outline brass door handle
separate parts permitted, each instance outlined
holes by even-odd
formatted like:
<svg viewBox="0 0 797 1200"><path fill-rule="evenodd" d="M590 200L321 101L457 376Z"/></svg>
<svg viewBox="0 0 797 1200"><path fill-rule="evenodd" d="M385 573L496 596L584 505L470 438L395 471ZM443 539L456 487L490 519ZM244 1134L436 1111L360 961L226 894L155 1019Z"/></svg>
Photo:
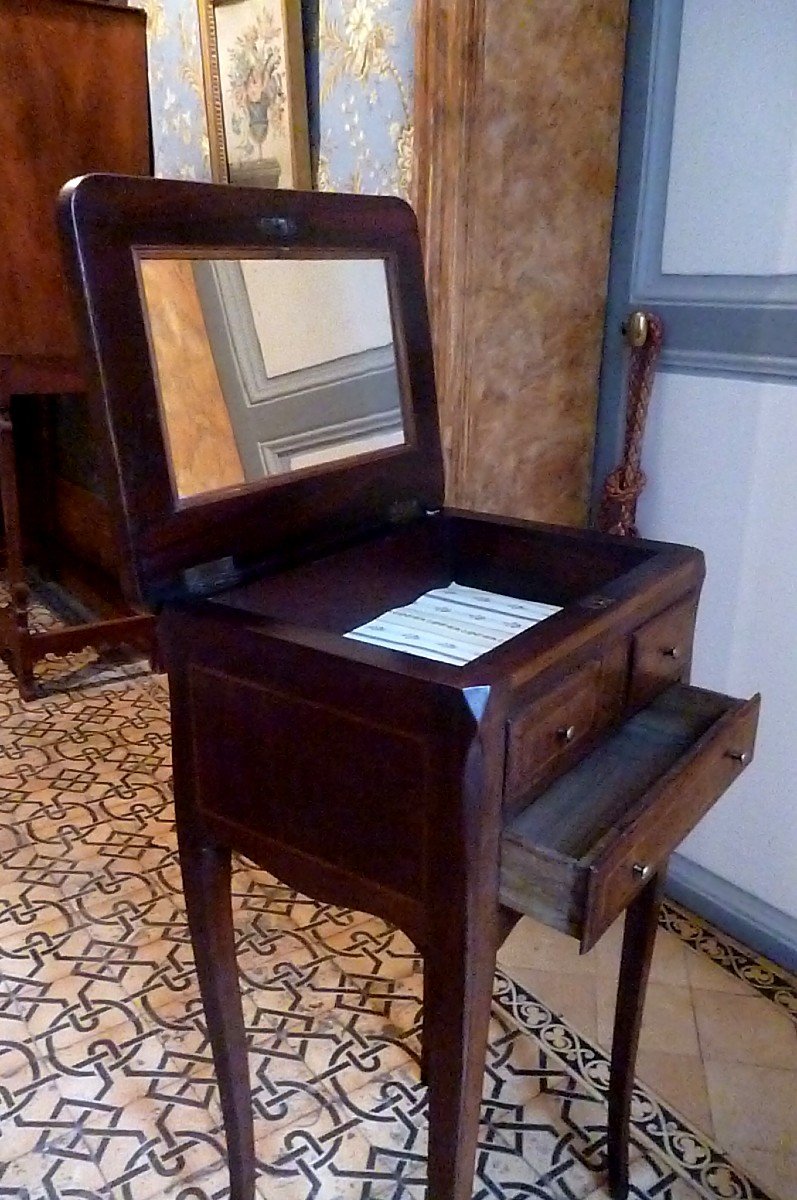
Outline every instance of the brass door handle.
<svg viewBox="0 0 797 1200"><path fill-rule="evenodd" d="M647 341L649 326L647 315L640 309L629 314L621 327L622 334L630 347L637 348L643 346Z"/></svg>

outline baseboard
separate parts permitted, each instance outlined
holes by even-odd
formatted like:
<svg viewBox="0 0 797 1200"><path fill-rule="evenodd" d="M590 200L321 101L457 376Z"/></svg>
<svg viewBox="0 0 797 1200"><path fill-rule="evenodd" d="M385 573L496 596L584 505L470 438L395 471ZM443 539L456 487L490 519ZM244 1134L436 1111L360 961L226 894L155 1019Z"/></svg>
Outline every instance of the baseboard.
<svg viewBox="0 0 797 1200"><path fill-rule="evenodd" d="M715 925L747 946L793 972L797 972L797 920L676 853L670 859L665 892L674 900Z"/></svg>

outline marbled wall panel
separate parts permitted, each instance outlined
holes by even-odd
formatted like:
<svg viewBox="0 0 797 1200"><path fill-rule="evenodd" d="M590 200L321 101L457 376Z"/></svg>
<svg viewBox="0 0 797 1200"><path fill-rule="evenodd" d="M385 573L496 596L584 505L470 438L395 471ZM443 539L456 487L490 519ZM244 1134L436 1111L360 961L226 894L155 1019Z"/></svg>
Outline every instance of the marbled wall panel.
<svg viewBox="0 0 797 1200"><path fill-rule="evenodd" d="M627 0L535 0L535 4L490 0L486 7L484 69L475 139L469 281L466 302L471 343L469 383L458 477L452 480L452 499L469 507L544 520L582 523L586 517L595 425L604 306L617 151Z"/></svg>
<svg viewBox="0 0 797 1200"><path fill-rule="evenodd" d="M171 467L177 496L183 498L242 484L245 477L212 353L190 259L141 259L139 264L145 297L150 336L156 360L158 389Z"/></svg>

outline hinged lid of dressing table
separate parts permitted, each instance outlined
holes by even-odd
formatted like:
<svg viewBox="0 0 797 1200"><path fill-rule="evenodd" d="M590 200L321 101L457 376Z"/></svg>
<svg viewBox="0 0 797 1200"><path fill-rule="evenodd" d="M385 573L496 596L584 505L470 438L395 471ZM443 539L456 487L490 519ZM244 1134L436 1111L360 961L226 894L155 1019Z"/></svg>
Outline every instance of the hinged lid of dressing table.
<svg viewBox="0 0 797 1200"><path fill-rule="evenodd" d="M232 577L249 563L289 561L303 549L389 525L442 506L443 473L423 275L413 212L401 200L230 188L220 215L217 186L97 175L71 182L61 194L61 222L70 246L77 230L73 267L88 298L89 335L96 359L95 395L102 396L114 445L108 491L115 497L132 569L129 586L154 603L179 589L183 570L226 560ZM246 419L258 408L274 413L274 427L247 462L232 444L233 462L192 461L192 445L213 454L203 439L203 421L218 446L231 440L224 412L190 409L204 386L221 408L233 391ZM213 357L205 374L195 340L213 324ZM328 404L314 431L294 410L318 410ZM263 351L252 333L268 341Z"/></svg>

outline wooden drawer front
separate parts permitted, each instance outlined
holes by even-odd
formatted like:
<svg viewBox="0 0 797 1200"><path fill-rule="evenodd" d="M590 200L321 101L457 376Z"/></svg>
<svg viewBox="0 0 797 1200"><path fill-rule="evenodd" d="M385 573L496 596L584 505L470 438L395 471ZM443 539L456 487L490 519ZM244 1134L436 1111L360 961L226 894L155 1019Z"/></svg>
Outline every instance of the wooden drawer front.
<svg viewBox="0 0 797 1200"><path fill-rule="evenodd" d="M633 708L646 704L667 687L685 677L689 669L697 606L697 599L667 610L642 626L632 638L632 663L629 703Z"/></svg>
<svg viewBox="0 0 797 1200"><path fill-rule="evenodd" d="M649 876L680 844L701 818L724 793L752 759L758 720L760 702L758 696L747 702L729 700L729 708L624 817L598 847L590 863L586 894L587 917L583 937L586 946L591 945L624 909ZM684 688L684 692L696 694L698 689Z"/></svg>
<svg viewBox="0 0 797 1200"><path fill-rule="evenodd" d="M505 803L509 804L527 793L534 782L551 777L565 769L574 761L582 744L594 731L604 711L601 701L601 661L592 661L577 670L559 686L510 722L508 735Z"/></svg>
<svg viewBox="0 0 797 1200"><path fill-rule="evenodd" d="M501 902L510 908L530 914L580 938L583 951L590 948L751 760L758 717L759 697L745 702L696 688L674 685L626 723L566 775L557 780L506 827L502 843Z"/></svg>

